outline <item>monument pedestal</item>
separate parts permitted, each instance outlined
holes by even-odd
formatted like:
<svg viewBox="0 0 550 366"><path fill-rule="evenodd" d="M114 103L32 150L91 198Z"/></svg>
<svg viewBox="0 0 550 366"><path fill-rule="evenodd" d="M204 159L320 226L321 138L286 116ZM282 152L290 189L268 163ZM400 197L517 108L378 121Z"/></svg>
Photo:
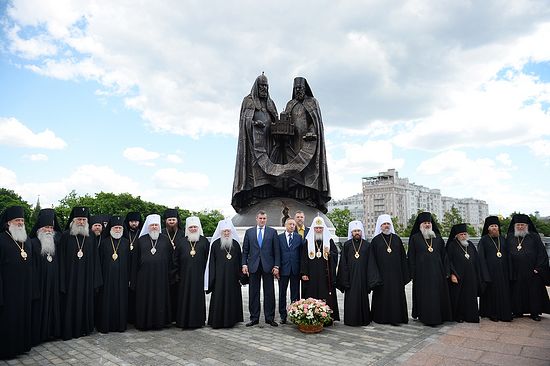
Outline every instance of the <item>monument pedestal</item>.
<svg viewBox="0 0 550 366"><path fill-rule="evenodd" d="M304 226L309 227L314 217L319 216L323 218L330 232L331 237L335 238L335 227L327 216L315 208L307 205L301 202L291 198L279 197L267 198L258 203L248 207L231 218L233 223L241 240L244 238L244 234L247 229L256 225L256 215L259 210L265 211L267 215L267 225L281 233L285 230L284 225L285 211L288 216L293 218L296 211L300 210L304 212L305 218Z"/></svg>

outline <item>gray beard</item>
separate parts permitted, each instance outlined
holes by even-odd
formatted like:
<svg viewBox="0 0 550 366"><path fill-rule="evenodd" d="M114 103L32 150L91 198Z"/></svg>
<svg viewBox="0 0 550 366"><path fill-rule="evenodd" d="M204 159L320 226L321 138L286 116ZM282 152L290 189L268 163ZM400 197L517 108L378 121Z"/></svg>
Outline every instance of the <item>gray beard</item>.
<svg viewBox="0 0 550 366"><path fill-rule="evenodd" d="M19 227L14 225L10 225L9 227L9 231L14 240L18 242L25 242L27 238L27 234L24 227Z"/></svg>
<svg viewBox="0 0 550 366"><path fill-rule="evenodd" d="M460 243L463 247L467 247L469 244L470 243L466 240L461 240L459 241Z"/></svg>
<svg viewBox="0 0 550 366"><path fill-rule="evenodd" d="M431 239L436 237L436 236L435 232L431 229L428 229L420 228L420 230L422 234L425 239Z"/></svg>
<svg viewBox="0 0 550 366"><path fill-rule="evenodd" d="M160 231L149 231L149 236L150 236L152 240L158 240L160 233Z"/></svg>
<svg viewBox="0 0 550 366"><path fill-rule="evenodd" d="M85 223L87 224L81 226L74 224L74 222L73 221L70 225L70 235L75 235L73 236L81 235L85 237L89 236L89 224Z"/></svg>
<svg viewBox="0 0 550 366"><path fill-rule="evenodd" d="M196 233L188 233L187 237L190 242L196 242L198 241L200 237L200 233L198 232L194 232Z"/></svg>
<svg viewBox="0 0 550 366"><path fill-rule="evenodd" d="M391 230L389 227L388 229L382 230L382 233L386 235L390 235L391 231Z"/></svg>
<svg viewBox="0 0 550 366"><path fill-rule="evenodd" d="M37 234L37 236L41 244L41 255L44 256L49 254L50 255L54 255L55 253L55 246L54 237L55 233L53 232L44 232L39 230Z"/></svg>
<svg viewBox="0 0 550 366"><path fill-rule="evenodd" d="M226 250L230 250L232 246L233 239L231 237L227 238L225 237L221 237L220 240L220 244L222 249Z"/></svg>
<svg viewBox="0 0 550 366"><path fill-rule="evenodd" d="M515 237L519 237L524 238L528 233L529 232L528 229L524 230L520 230L514 229L514 233Z"/></svg>
<svg viewBox="0 0 550 366"><path fill-rule="evenodd" d="M323 233L314 233L314 240L317 241L323 241Z"/></svg>
<svg viewBox="0 0 550 366"><path fill-rule="evenodd" d="M122 237L123 233L122 231L118 233L116 233L111 229L110 233L113 238L114 239L118 240L119 239Z"/></svg>

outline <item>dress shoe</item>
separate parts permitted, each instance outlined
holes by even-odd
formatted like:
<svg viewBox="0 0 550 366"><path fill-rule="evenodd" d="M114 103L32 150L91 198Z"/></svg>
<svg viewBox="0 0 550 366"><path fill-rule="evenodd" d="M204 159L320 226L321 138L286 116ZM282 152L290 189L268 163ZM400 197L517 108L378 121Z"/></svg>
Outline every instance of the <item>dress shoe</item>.
<svg viewBox="0 0 550 366"><path fill-rule="evenodd" d="M532 315L529 317L535 321L541 321L541 317L538 315Z"/></svg>
<svg viewBox="0 0 550 366"><path fill-rule="evenodd" d="M513 314L513 318L522 318L523 316L523 314L516 313L518 314Z"/></svg>
<svg viewBox="0 0 550 366"><path fill-rule="evenodd" d="M247 327L253 326L259 324L259 321L255 320L257 321L251 321L245 324L246 328Z"/></svg>
<svg viewBox="0 0 550 366"><path fill-rule="evenodd" d="M285 319L281 319L280 324L287 324L287 320Z"/></svg>
<svg viewBox="0 0 550 366"><path fill-rule="evenodd" d="M267 321L266 319L266 324L268 324L272 326L277 327L278 325L278 323L273 320L272 320Z"/></svg>
<svg viewBox="0 0 550 366"><path fill-rule="evenodd" d="M490 320L494 322L498 322L499 320L495 317L490 317Z"/></svg>

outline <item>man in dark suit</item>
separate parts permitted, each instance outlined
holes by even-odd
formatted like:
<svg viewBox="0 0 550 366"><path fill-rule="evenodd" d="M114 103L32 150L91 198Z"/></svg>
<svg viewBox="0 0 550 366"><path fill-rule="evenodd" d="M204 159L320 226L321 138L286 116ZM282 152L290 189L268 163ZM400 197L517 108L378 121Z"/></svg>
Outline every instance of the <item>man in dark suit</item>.
<svg viewBox="0 0 550 366"><path fill-rule="evenodd" d="M259 210L256 216L257 225L247 230L245 234L243 243L242 270L244 274L249 276L249 300L250 322L245 326L252 326L259 323L260 309L260 284L263 280L264 304L264 313L266 323L272 326L279 326L274 320L275 308L274 282L273 277L279 278L280 254L277 232L266 225L267 217L265 211Z"/></svg>
<svg viewBox="0 0 550 366"><path fill-rule="evenodd" d="M288 285L290 281L290 288L291 302L297 301L300 297L300 269L301 251L303 242L302 237L295 231L296 221L291 218L287 218L285 222L285 232L279 235L278 238L281 256L281 262L279 284L279 312L281 320L281 324L287 324L286 296Z"/></svg>
<svg viewBox="0 0 550 366"><path fill-rule="evenodd" d="M300 237L301 236L302 240L305 240L306 235L308 234L309 230L310 229L305 226L305 215L303 211L299 210L295 212L294 221L295 219L295 232L299 233Z"/></svg>

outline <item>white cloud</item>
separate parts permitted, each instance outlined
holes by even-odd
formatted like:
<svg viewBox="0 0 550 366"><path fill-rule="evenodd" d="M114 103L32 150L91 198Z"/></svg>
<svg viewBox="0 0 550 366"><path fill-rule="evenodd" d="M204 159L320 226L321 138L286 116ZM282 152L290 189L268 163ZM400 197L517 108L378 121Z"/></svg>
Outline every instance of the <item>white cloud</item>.
<svg viewBox="0 0 550 366"><path fill-rule="evenodd" d="M153 180L159 188L172 189L179 190L177 189L199 190L203 190L207 188L209 184L209 179L207 175L201 173L191 172L183 172L173 168L167 168L165 169L160 169L153 174L152 178Z"/></svg>
<svg viewBox="0 0 550 366"><path fill-rule="evenodd" d="M16 173L11 170L4 167L0 166L0 187L4 187L9 188L14 187L17 181L17 178Z"/></svg>
<svg viewBox="0 0 550 366"><path fill-rule="evenodd" d="M177 164L181 164L183 161L183 159L179 156L175 154L167 154L166 156L166 160L172 163Z"/></svg>
<svg viewBox="0 0 550 366"><path fill-rule="evenodd" d="M47 129L42 132L36 133L31 130L15 118L0 117L0 144L18 147L26 147L50 149L63 149L67 145L64 140L56 136L55 133Z"/></svg>
<svg viewBox="0 0 550 366"><path fill-rule="evenodd" d="M529 146L534 155L538 157L546 158L550 158L550 140L538 140L536 141L535 141L531 144Z"/></svg>
<svg viewBox="0 0 550 366"><path fill-rule="evenodd" d="M95 79L113 94L123 95L127 106L140 112L154 131L168 132L196 137L206 134L236 134L239 104L257 75L264 69L271 79L270 90L280 110L289 97L292 78L299 74L307 76L321 104L327 125L342 126L359 129L377 121L421 120L439 117L438 111L447 111L455 91L470 91L484 84L505 67L513 66L519 71L527 61L550 60L550 51L541 46L550 35L550 26L545 2L487 1L472 7L469 3L409 2L400 7L392 3L374 1L363 6L322 1L315 10L306 4L287 3L249 4L235 12L235 4L219 1L209 7L172 1L156 3L114 2L99 5L85 1L26 0L10 4L7 13L16 31L33 30L24 42L34 42L33 50L54 43L60 48L56 57L45 57L27 66L36 72L63 79ZM302 24L300 38L292 30L296 24ZM474 112L465 111L461 116L470 118ZM290 15L286 10L290 4L294 10ZM264 27L275 22L279 27ZM51 54L53 50L34 54ZM462 109L468 104L459 103Z"/></svg>
<svg viewBox="0 0 550 366"><path fill-rule="evenodd" d="M404 163L403 159L393 157L393 146L390 140L370 140L362 143L345 142L327 146L330 150L329 159L329 163L330 171L339 174L344 172L352 173L377 172L392 167L398 169L402 167ZM336 159L330 158L337 154L343 152L343 158Z"/></svg>
<svg viewBox="0 0 550 366"><path fill-rule="evenodd" d="M32 154L28 155L25 155L24 157L31 161L46 161L48 160L48 156L44 154Z"/></svg>
<svg viewBox="0 0 550 366"><path fill-rule="evenodd" d="M157 159L162 155L159 153L154 151L150 151L145 149L141 147L128 147L123 152L123 156L128 160L140 163L149 163L149 165L152 165L151 162Z"/></svg>

